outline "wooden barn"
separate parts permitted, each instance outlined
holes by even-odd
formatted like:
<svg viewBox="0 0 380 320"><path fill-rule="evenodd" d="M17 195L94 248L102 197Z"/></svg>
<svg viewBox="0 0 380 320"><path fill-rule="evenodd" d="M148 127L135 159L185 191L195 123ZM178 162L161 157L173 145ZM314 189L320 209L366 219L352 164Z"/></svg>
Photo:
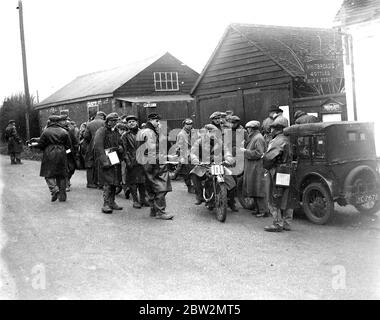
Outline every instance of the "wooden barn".
<svg viewBox="0 0 380 320"><path fill-rule="evenodd" d="M193 99L190 95L190 91L199 75L199 74L169 53L164 54L129 64L125 66L103 71L96 72L80 76L41 102L38 106L41 127L45 126L49 115L67 113L71 119L79 125L88 120L89 114L93 111L116 112L120 115L131 114L138 116L140 123L146 121L147 113L156 112L162 115L163 119L168 121L168 128L175 128L179 126L184 118L193 116Z"/></svg>
<svg viewBox="0 0 380 320"><path fill-rule="evenodd" d="M223 111L230 109L242 119L244 123L253 119L261 121L268 116L268 109L273 103L281 106L292 122L294 111L300 109L318 116L321 121L342 120L347 120L346 103L344 89L344 82L340 36L332 29L286 27L243 24L230 24L226 30L191 91L196 100L197 120L199 126L209 122L209 115L216 110ZM321 70L309 72L307 68L308 63ZM327 77L316 77L328 73Z"/></svg>

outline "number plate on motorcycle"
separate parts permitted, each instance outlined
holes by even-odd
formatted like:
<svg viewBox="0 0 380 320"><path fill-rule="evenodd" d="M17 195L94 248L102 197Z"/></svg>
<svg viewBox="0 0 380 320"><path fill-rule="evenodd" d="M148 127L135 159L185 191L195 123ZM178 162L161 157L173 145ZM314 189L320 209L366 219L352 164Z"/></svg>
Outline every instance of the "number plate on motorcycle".
<svg viewBox="0 0 380 320"><path fill-rule="evenodd" d="M361 195L356 197L356 204L363 204L372 201L377 201L378 199L378 194L371 194L369 195Z"/></svg>
<svg viewBox="0 0 380 320"><path fill-rule="evenodd" d="M224 174L224 167L221 165L212 165L211 168L211 174L214 175L219 175Z"/></svg>

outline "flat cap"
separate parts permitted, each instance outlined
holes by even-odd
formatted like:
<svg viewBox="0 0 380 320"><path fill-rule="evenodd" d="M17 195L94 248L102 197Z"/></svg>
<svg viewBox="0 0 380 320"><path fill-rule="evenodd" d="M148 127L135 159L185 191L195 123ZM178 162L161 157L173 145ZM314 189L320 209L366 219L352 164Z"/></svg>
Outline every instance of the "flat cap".
<svg viewBox="0 0 380 320"><path fill-rule="evenodd" d="M222 118L221 117L221 112L219 111L215 111L217 112L212 113L209 118L212 119Z"/></svg>
<svg viewBox="0 0 380 320"><path fill-rule="evenodd" d="M182 124L184 125L188 125L193 124L193 120L189 118L187 118L183 120Z"/></svg>
<svg viewBox="0 0 380 320"><path fill-rule="evenodd" d="M155 113L150 113L147 118L149 119L147 120L160 120L161 118L159 114Z"/></svg>
<svg viewBox="0 0 380 320"><path fill-rule="evenodd" d="M241 121L240 117L239 117L236 115L232 115L230 116L229 117L229 121L232 122L239 122Z"/></svg>
<svg viewBox="0 0 380 320"><path fill-rule="evenodd" d="M306 114L304 111L298 110L294 113L294 119L296 119L305 114Z"/></svg>
<svg viewBox="0 0 380 320"><path fill-rule="evenodd" d="M278 107L280 106L276 105L271 105L270 110L269 108L269 112L283 112L283 110Z"/></svg>
<svg viewBox="0 0 380 320"><path fill-rule="evenodd" d="M57 122L61 120L62 119L60 115L50 115L48 119L50 122Z"/></svg>
<svg viewBox="0 0 380 320"><path fill-rule="evenodd" d="M209 131L218 130L218 129L215 125L211 124L207 124L203 127Z"/></svg>
<svg viewBox="0 0 380 320"><path fill-rule="evenodd" d="M245 126L247 128L260 128L260 124L261 125L259 121L253 120L248 122L247 122Z"/></svg>
<svg viewBox="0 0 380 320"><path fill-rule="evenodd" d="M8 124L12 123L16 123L16 121L14 120L10 120L9 119Z"/></svg>
<svg viewBox="0 0 380 320"><path fill-rule="evenodd" d="M274 127L274 128L278 127L282 127L283 128L288 127L288 121L285 117L280 115L281 116L276 117L272 124L271 123L270 127Z"/></svg>
<svg viewBox="0 0 380 320"><path fill-rule="evenodd" d="M138 120L137 116L133 115L127 115L125 118L125 120L126 122L130 120L133 120L138 121Z"/></svg>
<svg viewBox="0 0 380 320"><path fill-rule="evenodd" d="M118 114L115 112L113 112L111 113L106 116L106 121L114 120L118 120L119 118Z"/></svg>
<svg viewBox="0 0 380 320"><path fill-rule="evenodd" d="M96 116L102 116L105 120L106 116L106 113L105 113L102 111L98 111L96 114Z"/></svg>

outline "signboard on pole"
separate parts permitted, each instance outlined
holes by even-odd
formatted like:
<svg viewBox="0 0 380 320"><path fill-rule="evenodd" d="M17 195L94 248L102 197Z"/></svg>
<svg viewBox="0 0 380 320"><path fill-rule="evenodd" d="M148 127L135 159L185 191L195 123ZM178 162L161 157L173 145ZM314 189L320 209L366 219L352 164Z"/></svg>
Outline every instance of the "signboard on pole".
<svg viewBox="0 0 380 320"><path fill-rule="evenodd" d="M335 60L320 59L318 60L314 60L306 62L305 61L306 83L311 84L322 84L329 83L333 82L335 77L336 77L336 73L337 65Z"/></svg>

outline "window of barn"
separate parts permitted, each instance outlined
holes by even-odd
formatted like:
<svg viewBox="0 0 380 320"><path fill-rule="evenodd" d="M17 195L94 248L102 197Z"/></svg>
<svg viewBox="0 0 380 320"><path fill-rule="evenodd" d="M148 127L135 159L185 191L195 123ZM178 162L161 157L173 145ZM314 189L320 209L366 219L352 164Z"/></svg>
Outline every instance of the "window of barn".
<svg viewBox="0 0 380 320"><path fill-rule="evenodd" d="M155 91L177 91L179 90L178 79L178 72L154 72L154 79Z"/></svg>

